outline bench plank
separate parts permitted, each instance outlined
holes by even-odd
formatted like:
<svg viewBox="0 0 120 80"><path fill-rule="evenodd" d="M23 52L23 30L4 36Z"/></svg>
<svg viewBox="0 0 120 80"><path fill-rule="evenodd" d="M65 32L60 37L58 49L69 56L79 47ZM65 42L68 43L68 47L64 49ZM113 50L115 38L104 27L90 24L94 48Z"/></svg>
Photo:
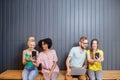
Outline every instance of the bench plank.
<svg viewBox="0 0 120 80"><path fill-rule="evenodd" d="M6 70L6 71L0 74L0 79L22 79L22 70Z"/></svg>
<svg viewBox="0 0 120 80"><path fill-rule="evenodd" d="M6 70L6 71L0 74L0 79L22 79L22 70ZM108 80L112 79L119 80L120 78L120 70L103 70L103 79L106 80L107 79ZM65 75L66 71L60 71L58 78L58 80L65 80ZM44 77L43 76L39 74L35 79L36 80L41 80L39 79Z"/></svg>
<svg viewBox="0 0 120 80"><path fill-rule="evenodd" d="M103 79L109 79L107 80L111 79L115 79L119 80L120 78L120 70L103 70Z"/></svg>

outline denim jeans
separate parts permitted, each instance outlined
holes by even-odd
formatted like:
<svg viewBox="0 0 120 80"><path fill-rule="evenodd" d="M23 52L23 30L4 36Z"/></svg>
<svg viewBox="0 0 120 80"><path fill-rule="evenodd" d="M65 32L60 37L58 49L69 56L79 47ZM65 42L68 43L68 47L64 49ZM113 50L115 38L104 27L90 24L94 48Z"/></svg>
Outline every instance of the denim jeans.
<svg viewBox="0 0 120 80"><path fill-rule="evenodd" d="M93 71L89 69L88 72L88 73L90 80L102 80L102 70L98 71Z"/></svg>
<svg viewBox="0 0 120 80"><path fill-rule="evenodd" d="M23 72L22 71L22 76L23 80L34 80L34 78L38 75L38 71L37 67L33 66L25 66Z"/></svg>

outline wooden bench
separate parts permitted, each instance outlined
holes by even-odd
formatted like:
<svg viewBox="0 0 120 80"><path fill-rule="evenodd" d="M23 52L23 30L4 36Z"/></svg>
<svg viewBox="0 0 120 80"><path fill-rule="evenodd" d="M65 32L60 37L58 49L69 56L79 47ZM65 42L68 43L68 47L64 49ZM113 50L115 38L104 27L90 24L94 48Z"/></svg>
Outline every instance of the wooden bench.
<svg viewBox="0 0 120 80"><path fill-rule="evenodd" d="M22 79L22 70L6 70L6 71L0 74L0 80L2 79L5 80L11 79L14 80L18 80ZM104 70L103 73L103 80L120 80L120 70ZM65 73L67 72L63 71L60 71L59 76L57 80L65 80ZM40 80L41 77L42 79L42 75L39 74L36 78L35 80Z"/></svg>

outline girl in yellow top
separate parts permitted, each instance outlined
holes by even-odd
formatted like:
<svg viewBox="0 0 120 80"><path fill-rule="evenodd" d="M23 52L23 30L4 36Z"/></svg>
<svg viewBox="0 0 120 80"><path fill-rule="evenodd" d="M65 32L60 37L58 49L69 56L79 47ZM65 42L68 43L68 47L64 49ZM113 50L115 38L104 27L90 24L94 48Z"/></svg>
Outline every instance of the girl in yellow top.
<svg viewBox="0 0 120 80"><path fill-rule="evenodd" d="M99 80L102 80L102 66L101 62L105 61L104 60L104 55L102 54L104 54L102 50L99 49L99 41L97 39L93 39L91 42L91 49L87 51L87 55L88 65L88 69L89 67L88 73L90 80L97 80L95 79Z"/></svg>

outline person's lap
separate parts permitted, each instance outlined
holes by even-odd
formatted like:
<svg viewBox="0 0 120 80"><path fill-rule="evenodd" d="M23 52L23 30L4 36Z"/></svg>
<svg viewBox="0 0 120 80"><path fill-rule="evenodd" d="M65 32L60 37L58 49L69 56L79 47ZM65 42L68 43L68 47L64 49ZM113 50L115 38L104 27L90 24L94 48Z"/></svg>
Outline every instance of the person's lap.
<svg viewBox="0 0 120 80"><path fill-rule="evenodd" d="M45 80L57 80L58 74L58 72L53 72L53 73L51 77L49 77L49 73L48 72L44 72L43 75Z"/></svg>
<svg viewBox="0 0 120 80"><path fill-rule="evenodd" d="M65 76L65 80L73 80L73 78L78 78L80 80L88 80L88 78L86 74L85 75L81 75L77 76L67 75Z"/></svg>

